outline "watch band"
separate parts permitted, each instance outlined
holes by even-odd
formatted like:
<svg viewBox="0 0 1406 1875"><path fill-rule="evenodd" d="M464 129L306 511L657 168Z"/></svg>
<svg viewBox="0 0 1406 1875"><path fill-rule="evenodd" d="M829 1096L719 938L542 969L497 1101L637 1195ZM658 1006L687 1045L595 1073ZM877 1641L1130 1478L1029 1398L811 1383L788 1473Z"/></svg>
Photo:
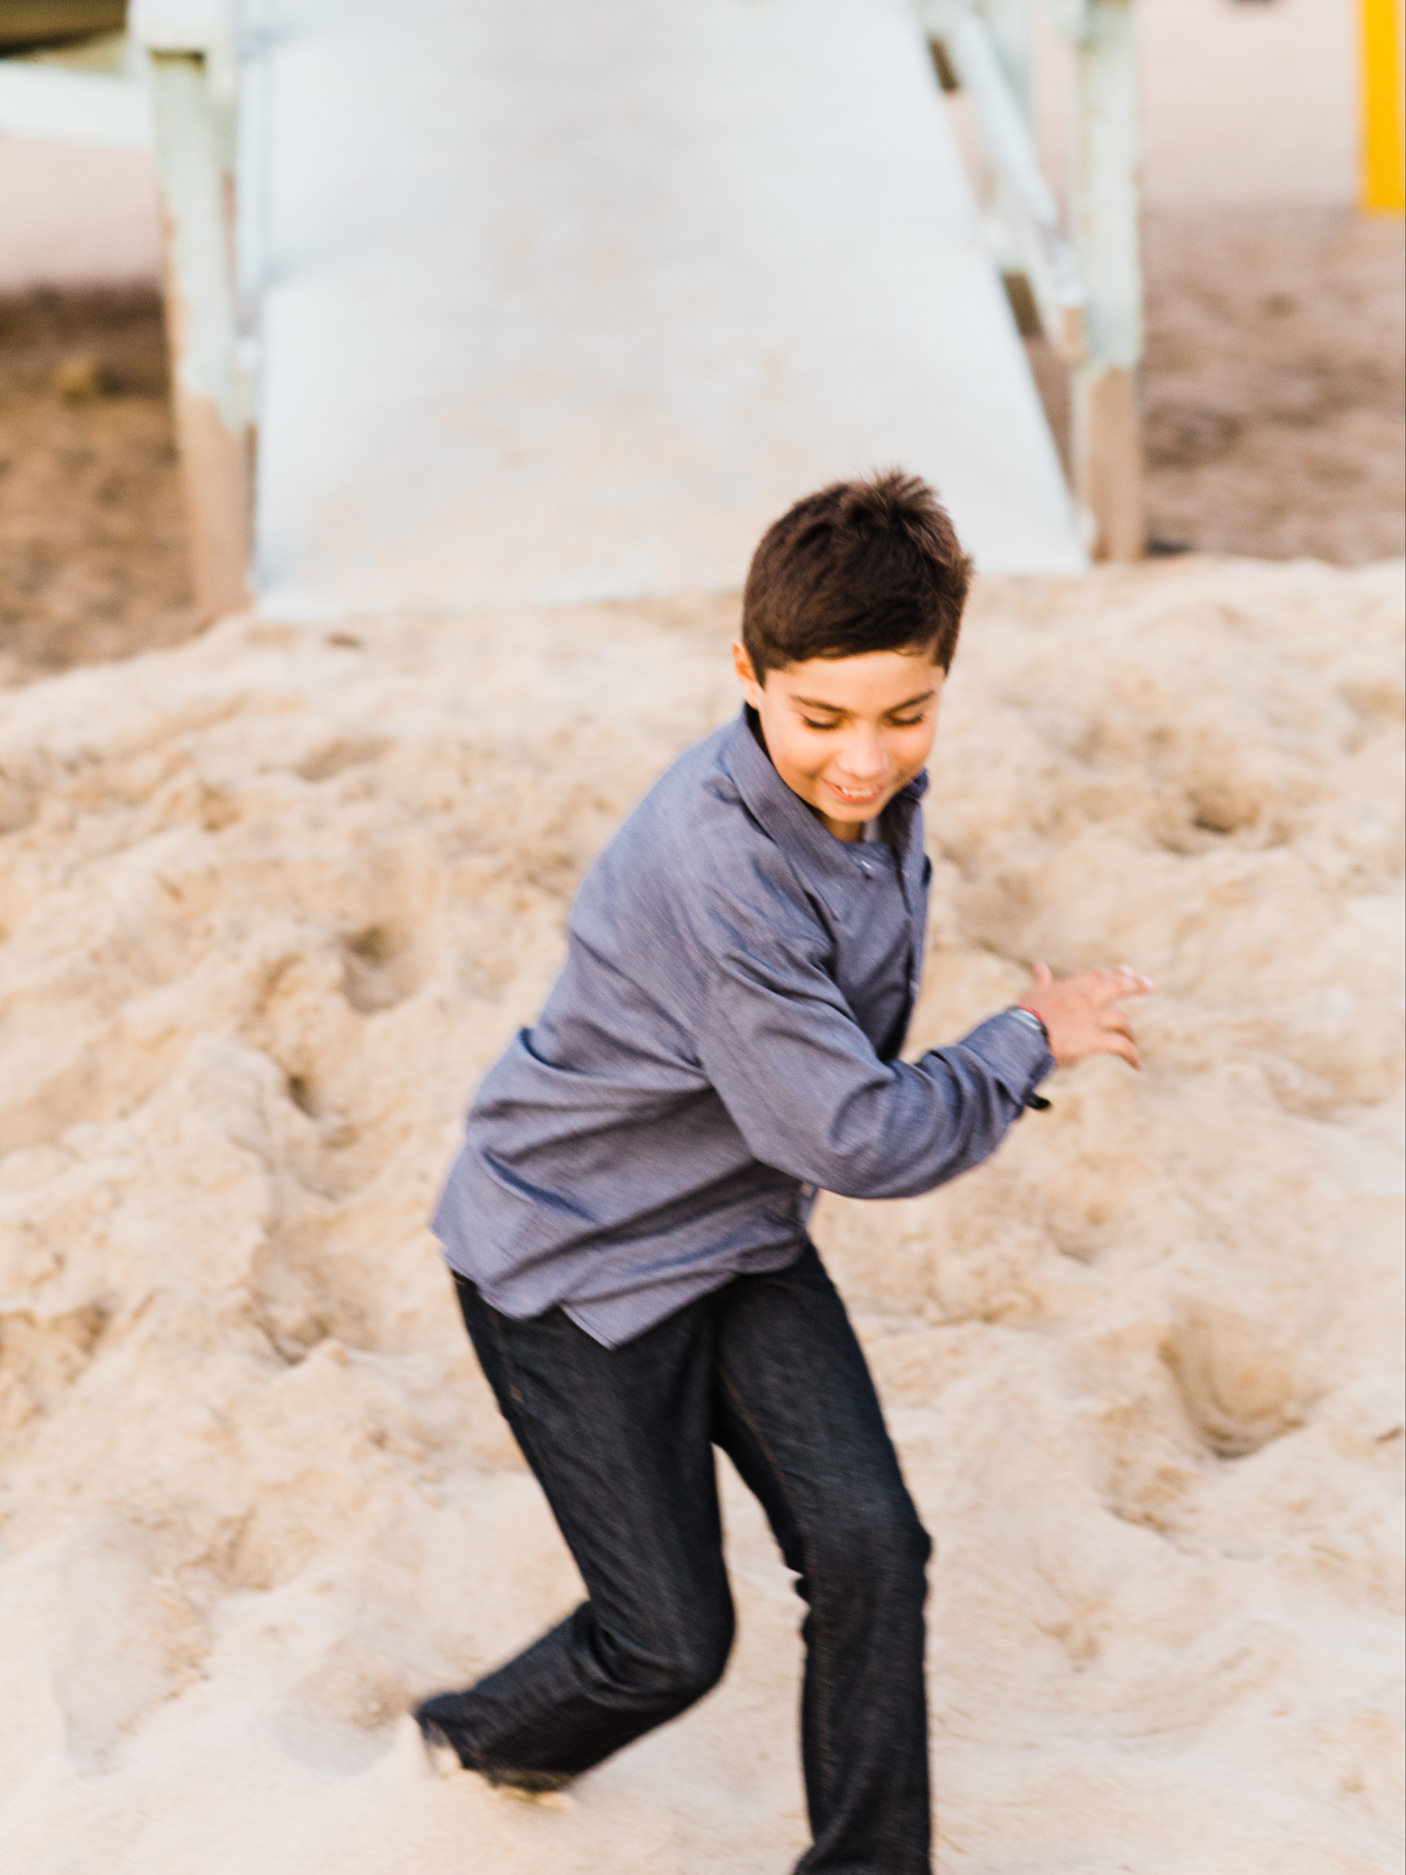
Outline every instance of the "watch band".
<svg viewBox="0 0 1406 1875"><path fill-rule="evenodd" d="M1016 1005L1011 1008L1010 1013L1019 1017L1028 1024L1032 1025L1038 1030L1048 1050L1050 1040L1049 1033L1045 1023L1037 1012L1022 1005Z"/></svg>

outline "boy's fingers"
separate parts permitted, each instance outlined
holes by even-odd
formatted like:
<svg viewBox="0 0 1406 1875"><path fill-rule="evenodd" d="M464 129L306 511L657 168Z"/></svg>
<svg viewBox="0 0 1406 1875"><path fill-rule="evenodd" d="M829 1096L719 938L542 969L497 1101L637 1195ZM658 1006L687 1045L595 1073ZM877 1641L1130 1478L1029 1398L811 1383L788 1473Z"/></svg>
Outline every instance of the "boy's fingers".
<svg viewBox="0 0 1406 1875"><path fill-rule="evenodd" d="M1102 1008L1129 993L1127 984L1121 979L1109 973L1100 972L1092 977L1087 993L1091 1002L1098 1008Z"/></svg>
<svg viewBox="0 0 1406 1875"><path fill-rule="evenodd" d="M1124 1036L1132 1043L1135 1039L1130 1020L1121 1010L1114 1009L1104 1015L1103 1026L1106 1032L1113 1032Z"/></svg>
<svg viewBox="0 0 1406 1875"><path fill-rule="evenodd" d="M1129 986L1128 993L1143 994L1152 992L1155 988L1153 981L1143 973L1136 970L1131 965L1118 965L1112 973Z"/></svg>
<svg viewBox="0 0 1406 1875"><path fill-rule="evenodd" d="M1111 1000L1119 993L1119 987L1116 981L1104 972L1096 972L1078 980L1083 992L1092 1004L1099 1007Z"/></svg>
<svg viewBox="0 0 1406 1875"><path fill-rule="evenodd" d="M1056 986L1060 991L1082 996L1099 1009L1125 997L1150 993L1155 987L1150 979L1125 964L1110 969L1086 971L1065 979ZM1047 965L1037 962L1032 973L1034 986L1039 989L1055 985L1055 980Z"/></svg>
<svg viewBox="0 0 1406 1875"><path fill-rule="evenodd" d="M1098 973L1097 988L1093 993L1096 1000L1105 1005L1129 996L1151 993L1153 986L1149 979L1128 971L1118 970Z"/></svg>
<svg viewBox="0 0 1406 1875"><path fill-rule="evenodd" d="M1139 1052L1131 1036L1120 1033L1109 1035L1105 1050L1120 1057L1136 1070L1140 1071L1142 1066Z"/></svg>

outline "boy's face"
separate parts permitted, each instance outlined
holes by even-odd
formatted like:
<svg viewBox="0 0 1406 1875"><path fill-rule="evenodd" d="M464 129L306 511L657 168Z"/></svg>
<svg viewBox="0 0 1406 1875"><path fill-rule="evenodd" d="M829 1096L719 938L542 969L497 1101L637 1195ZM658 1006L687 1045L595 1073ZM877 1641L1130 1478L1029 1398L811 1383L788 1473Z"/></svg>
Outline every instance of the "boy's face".
<svg viewBox="0 0 1406 1875"><path fill-rule="evenodd" d="M768 671L760 683L744 645L733 644L734 665L748 703L757 711L768 751L779 776L812 809L835 838L857 840L865 824L923 769L933 744L944 675L928 651L881 651L840 658L818 658Z"/></svg>

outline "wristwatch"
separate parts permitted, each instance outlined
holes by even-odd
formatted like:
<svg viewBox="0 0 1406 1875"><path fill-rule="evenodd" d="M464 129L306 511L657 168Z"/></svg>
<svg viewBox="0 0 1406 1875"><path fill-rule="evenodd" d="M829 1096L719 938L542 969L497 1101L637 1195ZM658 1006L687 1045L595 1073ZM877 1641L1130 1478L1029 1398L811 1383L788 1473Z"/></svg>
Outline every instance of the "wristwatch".
<svg viewBox="0 0 1406 1875"><path fill-rule="evenodd" d="M1035 1011L1016 1004L1008 1012L1039 1033L1047 1053L1051 1053L1049 1035L1045 1024ZM1052 1103L1048 1099L1032 1090L1025 1098L1024 1105L1038 1111L1048 1111Z"/></svg>
<svg viewBox="0 0 1406 1875"><path fill-rule="evenodd" d="M1050 1039L1048 1030L1043 1020L1036 1012L1021 1005L1011 1006L1008 1012L1034 1028L1041 1036L1048 1050Z"/></svg>

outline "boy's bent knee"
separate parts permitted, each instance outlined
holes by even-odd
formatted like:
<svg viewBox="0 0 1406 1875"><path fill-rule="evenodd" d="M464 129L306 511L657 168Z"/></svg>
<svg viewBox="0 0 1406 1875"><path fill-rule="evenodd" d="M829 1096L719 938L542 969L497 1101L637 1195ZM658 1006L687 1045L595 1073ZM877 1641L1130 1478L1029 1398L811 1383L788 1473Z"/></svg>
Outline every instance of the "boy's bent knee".
<svg viewBox="0 0 1406 1875"><path fill-rule="evenodd" d="M708 1644L680 1653L671 1661L669 1671L673 1694L681 1702L680 1709L696 1702L713 1689L722 1677L731 1649L732 1633L730 1625L726 1635L714 1636Z"/></svg>
<svg viewBox="0 0 1406 1875"><path fill-rule="evenodd" d="M921 1602L926 1593L926 1571L933 1544L908 1497L899 1496L852 1507L845 1515L829 1520L812 1542L813 1569L832 1589L860 1596L882 1594L885 1598L905 1593Z"/></svg>
<svg viewBox="0 0 1406 1875"><path fill-rule="evenodd" d="M616 1688L669 1712L681 1712L709 1692L722 1676L730 1653L735 1628L731 1608L716 1611L712 1619L669 1634L652 1645L602 1632L597 1637L596 1653L598 1662Z"/></svg>

